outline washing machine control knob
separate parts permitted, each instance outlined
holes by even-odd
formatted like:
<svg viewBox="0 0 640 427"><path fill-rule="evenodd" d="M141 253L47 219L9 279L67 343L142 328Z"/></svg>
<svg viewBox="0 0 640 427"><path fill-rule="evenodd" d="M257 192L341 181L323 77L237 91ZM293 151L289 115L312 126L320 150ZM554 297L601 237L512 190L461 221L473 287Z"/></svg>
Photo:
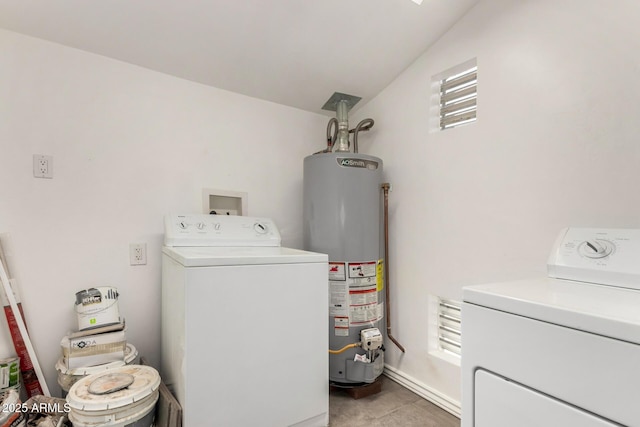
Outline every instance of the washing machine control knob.
<svg viewBox="0 0 640 427"><path fill-rule="evenodd" d="M262 234L266 234L268 231L268 227L264 224L260 222L256 222L254 225L254 229L257 233Z"/></svg>
<svg viewBox="0 0 640 427"><path fill-rule="evenodd" d="M179 222L178 225L181 229L186 229L188 228L188 224L185 222Z"/></svg>
<svg viewBox="0 0 640 427"><path fill-rule="evenodd" d="M213 225L215 230L219 231L221 228L221 224L219 223L214 223L214 225Z"/></svg>
<svg viewBox="0 0 640 427"><path fill-rule="evenodd" d="M203 230L206 226L207 225L203 222L199 222L197 223L197 227L199 230Z"/></svg>

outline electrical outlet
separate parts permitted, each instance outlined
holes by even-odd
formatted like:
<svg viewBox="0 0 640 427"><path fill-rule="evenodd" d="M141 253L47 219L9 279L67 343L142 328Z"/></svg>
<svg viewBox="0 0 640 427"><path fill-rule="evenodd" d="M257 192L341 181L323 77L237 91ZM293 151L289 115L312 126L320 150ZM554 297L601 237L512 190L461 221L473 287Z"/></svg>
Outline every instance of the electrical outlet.
<svg viewBox="0 0 640 427"><path fill-rule="evenodd" d="M229 209L222 209L215 208L211 209L210 214L215 215L238 215L238 211L237 210Z"/></svg>
<svg viewBox="0 0 640 427"><path fill-rule="evenodd" d="M33 171L34 177L41 178L53 178L53 157L48 155L33 155Z"/></svg>
<svg viewBox="0 0 640 427"><path fill-rule="evenodd" d="M129 257L130 255L130 265L146 265L147 261L146 248L146 243L132 243L128 246L130 246Z"/></svg>

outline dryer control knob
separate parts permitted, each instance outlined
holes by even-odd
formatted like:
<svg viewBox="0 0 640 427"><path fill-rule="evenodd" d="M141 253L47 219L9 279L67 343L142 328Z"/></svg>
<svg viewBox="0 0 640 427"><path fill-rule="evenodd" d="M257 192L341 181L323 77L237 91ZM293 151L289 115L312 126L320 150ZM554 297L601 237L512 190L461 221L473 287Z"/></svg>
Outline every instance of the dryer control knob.
<svg viewBox="0 0 640 427"><path fill-rule="evenodd" d="M583 242L580 246L580 252L585 256L591 258L603 258L611 254L612 250L612 243L602 240L594 240L596 239Z"/></svg>

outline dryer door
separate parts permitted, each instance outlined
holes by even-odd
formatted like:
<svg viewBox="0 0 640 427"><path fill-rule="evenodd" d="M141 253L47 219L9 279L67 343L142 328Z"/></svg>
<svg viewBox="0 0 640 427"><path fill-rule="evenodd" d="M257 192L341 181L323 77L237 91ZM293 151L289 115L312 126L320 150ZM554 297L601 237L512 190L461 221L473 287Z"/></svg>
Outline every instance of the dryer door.
<svg viewBox="0 0 640 427"><path fill-rule="evenodd" d="M475 376L475 422L474 427L541 427L615 427L620 425L538 392L483 370L477 370Z"/></svg>

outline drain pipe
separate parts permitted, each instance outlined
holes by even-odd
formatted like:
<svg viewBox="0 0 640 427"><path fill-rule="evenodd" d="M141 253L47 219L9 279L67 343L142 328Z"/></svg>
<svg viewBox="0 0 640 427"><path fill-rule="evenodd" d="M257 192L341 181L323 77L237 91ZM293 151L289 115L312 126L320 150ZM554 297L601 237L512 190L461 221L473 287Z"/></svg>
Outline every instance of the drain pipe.
<svg viewBox="0 0 640 427"><path fill-rule="evenodd" d="M384 258L385 274L385 299L387 326L386 326L388 338L405 354L405 349L393 336L391 332L390 302L389 277L389 261L388 256L389 252L388 248L389 244L388 217L388 195L390 187L391 187L389 183L383 183L381 186L384 192L384 252L385 260Z"/></svg>

